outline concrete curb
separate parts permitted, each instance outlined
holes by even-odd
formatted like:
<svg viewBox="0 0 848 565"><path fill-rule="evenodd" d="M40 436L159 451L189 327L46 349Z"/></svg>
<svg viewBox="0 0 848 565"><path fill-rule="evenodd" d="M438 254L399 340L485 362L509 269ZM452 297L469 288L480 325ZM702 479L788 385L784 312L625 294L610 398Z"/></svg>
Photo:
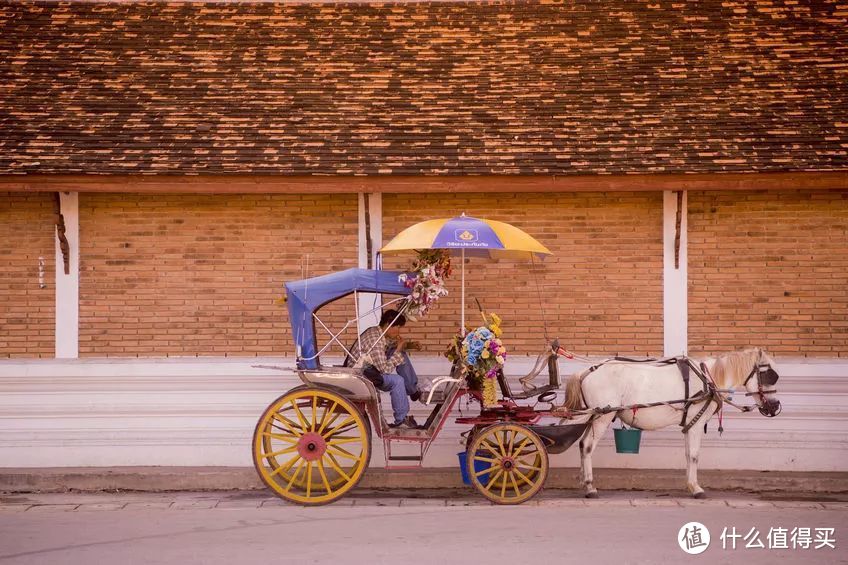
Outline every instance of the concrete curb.
<svg viewBox="0 0 848 565"><path fill-rule="evenodd" d="M114 467L110 468L0 468L0 491L22 493L122 491L163 492L172 491L256 490L265 488L252 467ZM704 470L699 472L699 479L705 490L793 493L848 493L848 472L780 472L732 470L726 471ZM368 470L360 485L363 489L465 489L457 468L427 468L410 471L391 471L376 468ZM676 492L685 490L685 470L595 469L595 485L601 490L634 490ZM545 487L553 489L578 489L577 470L568 468L551 469Z"/></svg>
<svg viewBox="0 0 848 565"><path fill-rule="evenodd" d="M258 499L247 501L208 500L172 500L160 502L128 502L93 503L84 501L67 503L52 503L48 501L29 503L0 504L0 513L91 512L112 512L124 510L151 510L170 511L193 510L239 510L287 508L292 506L278 499ZM525 502L526 506L584 508L612 507L621 508L658 507L665 508L704 507L703 501L690 505L675 499L619 499L585 500L581 498L542 498ZM333 503L334 507L449 507L494 506L483 498L472 499L418 498L363 498L345 498ZM842 512L848 509L848 502L785 502L780 505L766 501L754 506L747 501L732 500L713 500L711 506L748 509L785 510L830 510Z"/></svg>

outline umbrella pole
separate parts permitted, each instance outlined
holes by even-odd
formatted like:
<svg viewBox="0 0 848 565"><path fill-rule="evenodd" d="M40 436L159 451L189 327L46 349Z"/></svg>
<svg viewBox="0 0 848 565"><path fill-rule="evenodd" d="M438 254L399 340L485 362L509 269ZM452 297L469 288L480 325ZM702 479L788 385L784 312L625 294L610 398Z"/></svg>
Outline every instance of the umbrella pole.
<svg viewBox="0 0 848 565"><path fill-rule="evenodd" d="M465 248L462 248L461 255L461 324L461 329L460 334L464 336L465 334Z"/></svg>

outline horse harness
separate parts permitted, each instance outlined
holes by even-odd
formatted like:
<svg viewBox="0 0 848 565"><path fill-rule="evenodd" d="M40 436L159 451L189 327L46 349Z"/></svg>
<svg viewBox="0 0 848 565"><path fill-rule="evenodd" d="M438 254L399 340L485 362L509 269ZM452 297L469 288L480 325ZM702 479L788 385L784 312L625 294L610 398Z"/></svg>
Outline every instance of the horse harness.
<svg viewBox="0 0 848 565"><path fill-rule="evenodd" d="M701 362L698 368L691 359L685 356L661 359L639 360L615 356L614 361L635 362L651 362L656 365L669 365L676 364L681 374L684 385L684 399L668 403L683 403L680 425L683 433L687 433L705 414L712 401L716 402L719 412L722 408L723 399L717 391L717 387L713 381L705 364ZM690 375L692 371L701 381L704 388L690 397ZM690 407L694 404L707 400L702 407L691 420L687 422ZM719 433L723 432L723 427L719 424Z"/></svg>
<svg viewBox="0 0 848 565"><path fill-rule="evenodd" d="M618 411L629 408L635 411L636 409L666 405L683 404L680 424L682 433L687 433L704 415L712 402L716 403L719 414L719 433L723 432L721 413L724 401L743 411L751 411L753 407L740 407L727 400L722 396L707 367L702 361L698 367L689 357L683 356L658 359L635 359L617 356L591 367L585 374L584 378L605 364L612 361L618 361L630 363L649 363L660 366L676 364L680 372L684 383L684 398L678 400L641 404L625 407L612 407L596 408L591 410L595 415L599 415ZM777 382L778 374L769 364L762 364L759 358L743 383L744 387L756 373L758 377L758 393L746 393L746 396L758 395L765 402L765 394L769 394L773 391L763 391L763 385L772 386ZM692 371L701 381L704 388L690 397L690 375ZM687 421L690 406L707 400L691 420Z"/></svg>

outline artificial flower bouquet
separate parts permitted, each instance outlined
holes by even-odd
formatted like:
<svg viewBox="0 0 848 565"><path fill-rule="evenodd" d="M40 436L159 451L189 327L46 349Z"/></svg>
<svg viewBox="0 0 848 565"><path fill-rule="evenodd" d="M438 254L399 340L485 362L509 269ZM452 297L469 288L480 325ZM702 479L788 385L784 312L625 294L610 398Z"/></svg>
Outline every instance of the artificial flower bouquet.
<svg viewBox="0 0 848 565"><path fill-rule="evenodd" d="M426 315L437 300L447 295L448 291L445 287L445 281L451 274L451 264L449 252L443 249L417 250L418 257L413 263L410 274L404 273L399 276L399 281L412 291L402 309L402 313L413 321Z"/></svg>
<svg viewBox="0 0 848 565"><path fill-rule="evenodd" d="M484 406L492 406L497 403L496 378L503 368L506 357L506 350L500 338L503 332L500 327L501 319L494 313L490 313L491 321L484 315L484 320L486 324L468 332L465 336L459 335L455 336L445 355L452 362L459 360L466 368L465 377L470 389L482 391Z"/></svg>

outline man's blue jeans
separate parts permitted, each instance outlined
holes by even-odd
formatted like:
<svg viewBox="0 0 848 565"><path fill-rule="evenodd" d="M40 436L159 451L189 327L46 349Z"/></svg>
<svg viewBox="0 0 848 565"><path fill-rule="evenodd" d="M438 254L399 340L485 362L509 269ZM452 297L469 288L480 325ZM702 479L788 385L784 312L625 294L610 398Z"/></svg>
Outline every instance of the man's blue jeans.
<svg viewBox="0 0 848 565"><path fill-rule="evenodd" d="M399 424L405 419L409 412L410 407L409 400L409 396L415 393L418 389L418 381L417 374L407 354L403 353L404 362L396 367L397 374L383 374L384 384L381 390L390 393L391 402L393 410L394 420L394 424ZM389 347L386 355L390 358L394 351L394 347Z"/></svg>

